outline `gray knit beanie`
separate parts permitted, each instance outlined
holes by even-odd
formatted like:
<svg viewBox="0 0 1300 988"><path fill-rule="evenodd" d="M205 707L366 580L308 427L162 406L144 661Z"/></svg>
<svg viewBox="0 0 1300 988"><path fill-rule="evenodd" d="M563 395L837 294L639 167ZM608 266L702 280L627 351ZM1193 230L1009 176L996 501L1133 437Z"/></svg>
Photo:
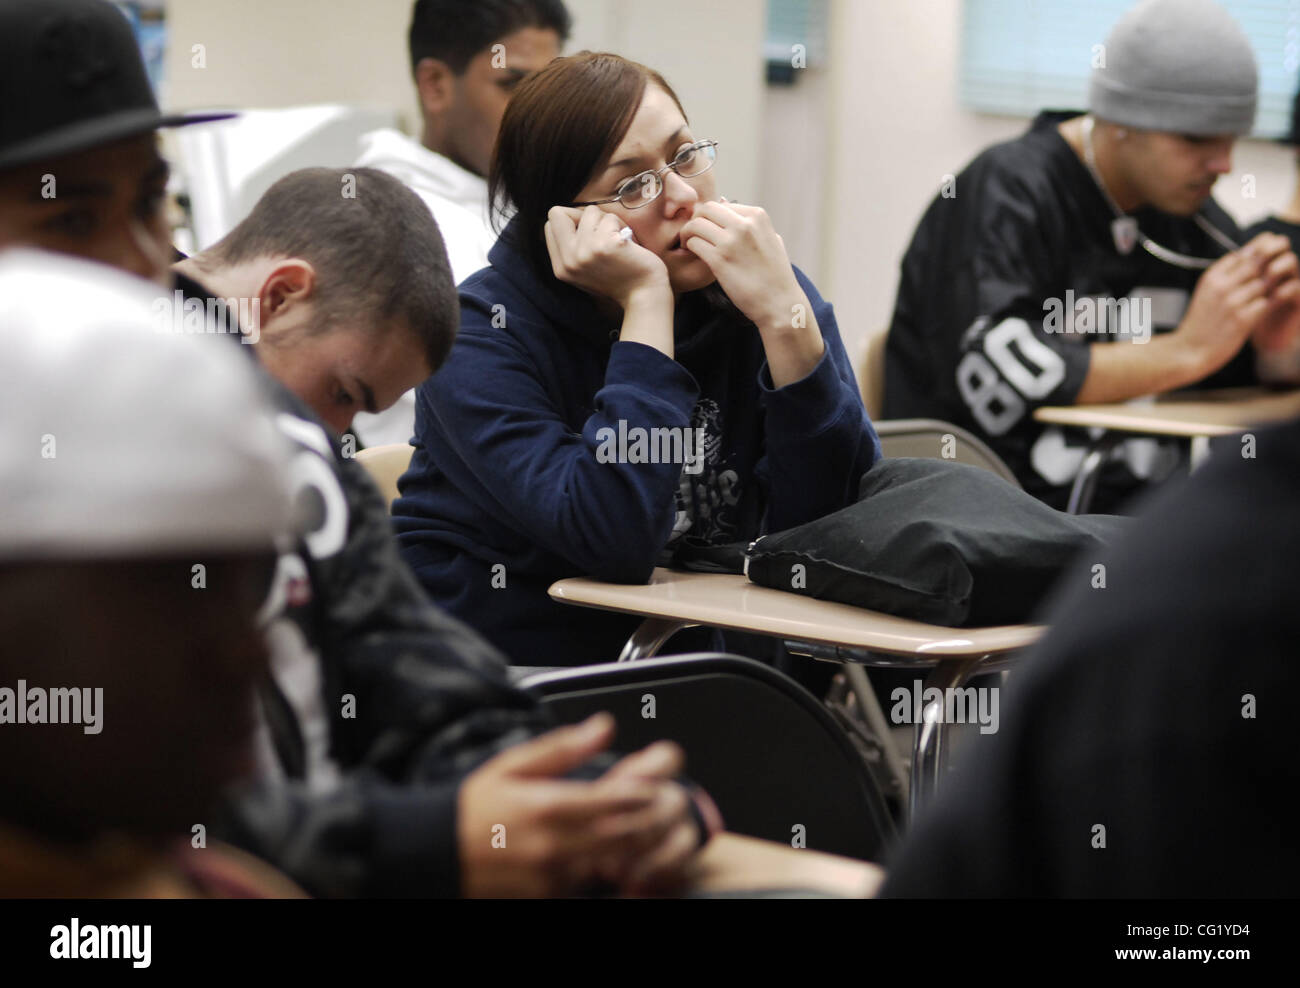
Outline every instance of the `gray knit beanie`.
<svg viewBox="0 0 1300 988"><path fill-rule="evenodd" d="M1142 0L1116 23L1105 42L1104 63L1093 69L1089 97L1090 110L1098 119L1142 129L1203 136L1250 133L1254 122L1258 83L1257 63L1248 39L1233 18L1214 0Z"/></svg>

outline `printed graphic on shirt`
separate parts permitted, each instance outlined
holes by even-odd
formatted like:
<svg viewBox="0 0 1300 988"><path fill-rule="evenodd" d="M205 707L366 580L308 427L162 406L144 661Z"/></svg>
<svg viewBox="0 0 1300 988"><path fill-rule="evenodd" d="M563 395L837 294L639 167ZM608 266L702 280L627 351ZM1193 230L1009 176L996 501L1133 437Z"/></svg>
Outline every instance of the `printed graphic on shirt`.
<svg viewBox="0 0 1300 988"><path fill-rule="evenodd" d="M971 334L979 339L978 345L965 354L957 368L958 389L976 421L991 435L1004 435L1028 413L1031 403L1045 398L1065 377L1065 362L1052 348L1036 337L1027 322L1020 318L1007 318L981 334L982 328L989 320L984 316L971 327Z"/></svg>
<svg viewBox="0 0 1300 988"><path fill-rule="evenodd" d="M1107 342L1132 342L1141 345L1149 341L1153 333L1173 330L1181 321L1190 299L1189 292L1180 288L1138 286L1123 298L1066 290L1062 298L1050 298L1044 301L1044 330L1065 342L1078 343Z"/></svg>
<svg viewBox="0 0 1300 988"><path fill-rule="evenodd" d="M1022 424L1065 378L1066 368L1063 358L1021 318L1006 318L989 328L992 319L981 316L965 334L964 346L969 347L957 368L957 388L977 423L992 436L1001 436ZM1138 285L1123 300L1067 291L1062 299L1049 299L1044 305L1043 331L1064 342L1140 345L1157 332L1171 331L1180 323L1190 297L1183 289ZM1078 473L1089 445L1058 427L1047 427L1042 430L1029 450L1029 463L1038 475L1053 485L1069 484ZM1161 477L1172 467L1177 454L1168 444L1151 439L1132 439L1118 445L1110 454L1110 461L1124 463L1135 478L1143 480Z"/></svg>
<svg viewBox="0 0 1300 988"><path fill-rule="evenodd" d="M713 544L735 541L738 526L733 512L740 499L740 481L737 472L723 464L723 423L719 405L711 399L700 399L693 409L691 427L696 436L703 436L703 446L698 451L694 471L683 469L676 494L677 515L669 546L686 534Z"/></svg>
<svg viewBox="0 0 1300 988"><path fill-rule="evenodd" d="M1074 303L1076 321L1062 337L1065 341L1135 343L1156 333L1171 331L1180 324L1191 297L1185 289L1143 285L1134 288L1120 306L1113 300L1067 294ZM1053 485L1067 485L1076 477L1087 453L1088 443L1068 435L1059 427L1051 426L1043 430L1030 449L1030 464L1038 475ZM1135 478L1143 481L1162 478L1173 469L1178 459L1176 445L1150 438L1134 438L1120 444L1110 453L1110 462L1124 464ZM1095 304L1096 319L1081 332L1077 322L1078 313L1088 311L1081 303L1089 301ZM1134 399L1127 404L1146 404L1153 400L1149 397ZM1134 323L1140 323L1143 333L1134 332Z"/></svg>
<svg viewBox="0 0 1300 988"><path fill-rule="evenodd" d="M307 565L295 545L281 544L275 575L258 617L271 651L270 671L276 687L295 713L304 749L304 780L312 792L323 793L335 788L340 780L339 766L329 756L329 716L323 705L321 662L313 638L311 612L312 589ZM316 559L328 559L343 550L350 517L346 498L332 464L333 452L329 437L318 424L282 411L275 418L276 425L298 448L289 465L294 498L302 510L304 530L300 533L308 550ZM255 746L258 767L263 778L276 779L282 776L268 724L260 717Z"/></svg>

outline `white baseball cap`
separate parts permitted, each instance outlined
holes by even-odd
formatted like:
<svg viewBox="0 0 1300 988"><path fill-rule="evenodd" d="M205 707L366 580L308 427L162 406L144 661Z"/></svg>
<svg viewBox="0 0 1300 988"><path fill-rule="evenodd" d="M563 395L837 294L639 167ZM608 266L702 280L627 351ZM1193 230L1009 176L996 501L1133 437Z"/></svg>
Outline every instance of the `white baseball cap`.
<svg viewBox="0 0 1300 988"><path fill-rule="evenodd" d="M269 549L272 539L291 528L286 444L276 431L247 350L220 336L180 335L167 330L173 323L157 316L172 296L149 282L99 264L35 250L0 251L0 560L89 559L166 555L193 550Z"/></svg>

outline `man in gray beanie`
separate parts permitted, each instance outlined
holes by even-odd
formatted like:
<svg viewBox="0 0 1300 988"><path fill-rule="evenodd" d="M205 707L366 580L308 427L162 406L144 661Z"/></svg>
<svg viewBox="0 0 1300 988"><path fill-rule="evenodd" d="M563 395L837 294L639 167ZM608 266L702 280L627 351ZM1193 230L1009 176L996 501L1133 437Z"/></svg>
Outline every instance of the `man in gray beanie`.
<svg viewBox="0 0 1300 988"><path fill-rule="evenodd" d="M1268 355L1295 348L1300 326L1300 267L1285 238L1265 233L1246 244L1234 222L1210 197L1215 180L1230 171L1232 146L1253 127L1258 72L1249 42L1232 18L1212 0L1144 0L1122 17L1101 47L1080 41L1094 64L1087 114L1044 112L1022 137L984 150L932 201L905 256L886 356L885 418L940 418L970 428L989 442L1032 494L1063 508L1090 441L1084 432L1036 423L1032 414L1037 406L1120 401L1185 387L1222 387L1254 383L1279 363ZM1178 464L1178 451L1143 438L1119 444L1101 477L1093 509L1112 509L1148 481L1166 476Z"/></svg>
<svg viewBox="0 0 1300 988"><path fill-rule="evenodd" d="M1199 136L1248 135L1254 124L1258 83L1256 61L1249 42L1231 16L1213 0L1147 0L1131 9L1113 28L1095 65L1090 82L1090 111L1095 117L1115 124L1145 130Z"/></svg>

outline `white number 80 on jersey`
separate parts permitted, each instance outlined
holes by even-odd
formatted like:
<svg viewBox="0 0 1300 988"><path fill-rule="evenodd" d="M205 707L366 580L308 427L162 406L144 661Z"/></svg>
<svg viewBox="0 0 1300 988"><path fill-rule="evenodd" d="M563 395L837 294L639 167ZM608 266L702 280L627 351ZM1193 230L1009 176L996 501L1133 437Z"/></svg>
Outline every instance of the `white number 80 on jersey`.
<svg viewBox="0 0 1300 988"><path fill-rule="evenodd" d="M1025 320L1010 317L985 333L981 343L983 352L973 350L965 354L958 366L956 375L959 392L979 425L990 435L1002 435L1018 423L1028 409L1027 401L1041 401L1065 379L1066 363L1054 350L1036 337Z"/></svg>

